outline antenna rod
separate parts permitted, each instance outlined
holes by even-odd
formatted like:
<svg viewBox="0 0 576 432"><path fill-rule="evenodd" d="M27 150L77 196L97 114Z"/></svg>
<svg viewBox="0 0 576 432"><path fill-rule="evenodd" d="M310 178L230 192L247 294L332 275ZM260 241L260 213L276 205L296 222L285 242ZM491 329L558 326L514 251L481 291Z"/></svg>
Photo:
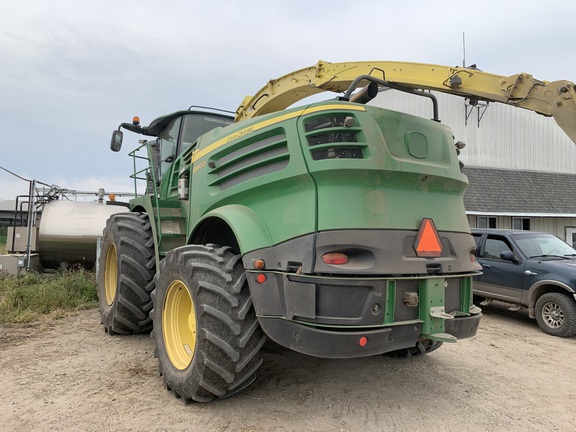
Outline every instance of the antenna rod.
<svg viewBox="0 0 576 432"><path fill-rule="evenodd" d="M465 33L464 31L462 35L463 51L463 67L466 67L465 57L466 55L465 38Z"/></svg>

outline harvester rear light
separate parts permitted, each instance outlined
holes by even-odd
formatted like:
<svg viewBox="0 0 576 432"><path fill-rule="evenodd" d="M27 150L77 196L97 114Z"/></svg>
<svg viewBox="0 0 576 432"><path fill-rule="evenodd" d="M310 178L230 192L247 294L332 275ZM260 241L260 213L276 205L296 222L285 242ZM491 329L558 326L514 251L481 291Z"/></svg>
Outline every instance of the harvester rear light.
<svg viewBox="0 0 576 432"><path fill-rule="evenodd" d="M257 259L253 260L253 268L257 270L263 270L265 267L265 263L263 259Z"/></svg>
<svg viewBox="0 0 576 432"><path fill-rule="evenodd" d="M256 279L258 283L263 284L266 280L266 275L262 273L261 273L257 275Z"/></svg>
<svg viewBox="0 0 576 432"><path fill-rule="evenodd" d="M336 265L340 265L348 263L349 258L346 254L342 253L339 253L334 252L330 253L327 253L321 256L321 260L327 264Z"/></svg>

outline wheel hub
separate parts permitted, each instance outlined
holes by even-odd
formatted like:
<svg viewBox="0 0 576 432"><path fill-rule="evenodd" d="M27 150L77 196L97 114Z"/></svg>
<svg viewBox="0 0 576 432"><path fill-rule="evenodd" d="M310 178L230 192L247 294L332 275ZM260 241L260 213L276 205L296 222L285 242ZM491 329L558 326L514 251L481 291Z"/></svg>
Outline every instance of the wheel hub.
<svg viewBox="0 0 576 432"><path fill-rule="evenodd" d="M117 260L117 251L114 243L110 243L107 248L105 258L104 281L104 288L106 301L109 307L111 306L116 296L117 288L118 265Z"/></svg>
<svg viewBox="0 0 576 432"><path fill-rule="evenodd" d="M561 308L557 304L553 303L547 303L543 308L542 313L544 320L548 326L554 328L558 328L562 326L564 317L563 318L563 313Z"/></svg>
<svg viewBox="0 0 576 432"><path fill-rule="evenodd" d="M163 334L164 342L167 354L172 364L176 369L183 370L189 366L193 359L196 343L196 320L195 309L193 301L187 286L182 281L178 280L171 283L167 291L164 306L162 324L163 322Z"/></svg>

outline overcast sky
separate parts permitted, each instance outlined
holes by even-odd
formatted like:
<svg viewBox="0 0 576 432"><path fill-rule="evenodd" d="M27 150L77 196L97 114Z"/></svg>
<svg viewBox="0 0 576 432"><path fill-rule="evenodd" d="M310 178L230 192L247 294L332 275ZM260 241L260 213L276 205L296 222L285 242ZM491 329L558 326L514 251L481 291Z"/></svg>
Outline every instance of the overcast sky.
<svg viewBox="0 0 576 432"><path fill-rule="evenodd" d="M367 1L311 0L303 1L247 0L239 1L57 0L0 0L2 15L0 30L0 124L2 135L0 165L24 177L76 190L131 191L131 161L127 154L140 137L126 132L124 147L120 154L109 151L110 134L119 124L139 115L145 126L160 115L201 104L234 111L245 96L256 92L270 79L316 63L319 59L333 62L363 60L392 60L457 65L463 64L462 35L465 31L467 64L475 63L484 71L505 75L527 72L542 80L576 80L576 31L572 23L576 10L575 1L487 1L461 2L437 0L393 2L382 0ZM27 191L28 184L0 170L0 199L11 199Z"/></svg>

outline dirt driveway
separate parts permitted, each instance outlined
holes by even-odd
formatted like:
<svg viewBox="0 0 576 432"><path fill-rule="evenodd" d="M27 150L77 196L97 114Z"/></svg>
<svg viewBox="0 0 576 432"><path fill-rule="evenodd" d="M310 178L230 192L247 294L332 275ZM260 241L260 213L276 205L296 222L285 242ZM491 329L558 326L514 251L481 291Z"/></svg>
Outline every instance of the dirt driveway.
<svg viewBox="0 0 576 432"><path fill-rule="evenodd" d="M0 429L8 431L334 431L558 431L576 430L575 402L576 398L576 338L564 339L547 336L539 330L535 322L520 313L512 313L497 307L486 308L480 331L475 338L448 345L424 357L395 359L384 356L351 360L327 360L308 357L271 345L267 347L258 381L244 392L231 398L207 404L184 404L163 387L153 355L153 343L149 336L110 337L102 331L97 310L90 310L66 319L33 325L0 327Z"/></svg>

